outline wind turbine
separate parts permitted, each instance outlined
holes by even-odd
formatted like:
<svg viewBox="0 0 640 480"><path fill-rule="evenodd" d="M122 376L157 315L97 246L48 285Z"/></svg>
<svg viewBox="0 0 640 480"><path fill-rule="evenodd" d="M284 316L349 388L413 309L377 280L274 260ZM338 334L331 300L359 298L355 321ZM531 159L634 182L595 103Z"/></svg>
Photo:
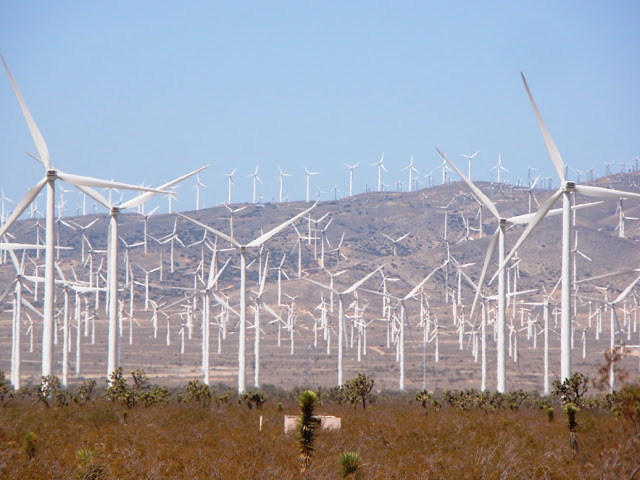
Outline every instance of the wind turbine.
<svg viewBox="0 0 640 480"><path fill-rule="evenodd" d="M360 280L353 284L348 288L342 291L338 291L328 285L326 285L308 278L304 279L311 283L312 283L333 293L338 296L339 309L338 328L338 385L343 385L343 348L344 326L344 311L343 296L353 292L363 284L372 276L383 268L382 265L375 270L364 277Z"/></svg>
<svg viewBox="0 0 640 480"><path fill-rule="evenodd" d="M548 152L560 181L560 188L542 205L509 254L498 269L502 270L518 248L546 215L557 200L562 196L563 200L562 215L562 269L561 292L561 380L568 379L571 375L571 256L571 194L575 192L592 197L610 199L631 198L640 199L640 194L636 194L618 190L577 184L566 180L564 164L561 155L545 125L523 74L521 74L522 79Z"/></svg>
<svg viewBox="0 0 640 480"><path fill-rule="evenodd" d="M200 187L207 187L207 185L201 182L199 178L199 175L196 175L196 182L194 187L193 187L196 191L196 210L200 210Z"/></svg>
<svg viewBox="0 0 640 480"><path fill-rule="evenodd" d="M487 270L497 244L499 248L499 262L501 266L506 264L509 257L505 260L505 237L507 226L511 224L532 224L538 214L528 214L511 217L502 217L493 202L450 161L446 155L436 148L438 152L470 188L478 201L482 202L498 221L498 226L489 243L473 304L468 318L473 318L474 313ZM503 394L506 390L506 364L505 335L506 319L505 312L507 296L505 278L506 271L501 267L494 276L498 275L498 307L497 330L497 390ZM551 214L557 214L561 212L557 210ZM546 201L543 206L547 204L550 200ZM551 200L551 204L556 200Z"/></svg>
<svg viewBox="0 0 640 480"><path fill-rule="evenodd" d="M346 163L343 164L348 167L350 171L349 178L349 196L351 197L353 194L353 171L358 165L359 167L360 162L355 163L357 164L351 165L350 165Z"/></svg>
<svg viewBox="0 0 640 480"><path fill-rule="evenodd" d="M371 166L377 166L378 168L378 191L382 193L382 170L383 170L388 173L386 169L383 164L384 154L383 152L381 158L378 162L377 162L370 165Z"/></svg>
<svg viewBox="0 0 640 480"><path fill-rule="evenodd" d="M471 179L471 169L472 159L480 152L478 151L477 151L471 155L467 155L463 154L460 155L468 159L468 173L467 177L470 181Z"/></svg>
<svg viewBox="0 0 640 480"><path fill-rule="evenodd" d="M411 156L411 158L410 162L408 166L402 169L402 171L407 170L409 170L409 185L408 190L410 193L413 189L413 180L412 173L415 172L420 175L420 172L413 166L413 162L414 162L413 156Z"/></svg>
<svg viewBox="0 0 640 480"><path fill-rule="evenodd" d="M110 218L107 245L107 270L109 301L108 344L107 379L116 368L118 346L117 327L118 305L118 219L121 211L128 208L134 208L140 204L146 202L158 193L167 193L166 190L176 184L198 173L209 166L205 166L167 183L154 190L147 192L120 205L111 204L105 197L91 187L80 187L82 191L109 210Z"/></svg>
<svg viewBox="0 0 640 480"><path fill-rule="evenodd" d="M397 252L397 244L404 239L411 233L409 232L395 239L383 233L382 235L392 242L393 248L393 256L396 256Z"/></svg>
<svg viewBox="0 0 640 480"><path fill-rule="evenodd" d="M256 204L256 182L258 182L263 183L261 179L258 176L258 165L257 165L254 173L249 175L247 178L251 177L252 179L253 177L253 199L252 203Z"/></svg>
<svg viewBox="0 0 640 480"><path fill-rule="evenodd" d="M498 163L493 167L489 170L493 170L496 169L497 171L497 182L498 186L501 183L500 178L500 174L501 170L502 170L508 173L509 171L505 168L502 165L501 156L499 153Z"/></svg>
<svg viewBox="0 0 640 480"><path fill-rule="evenodd" d="M230 174L223 174L223 175L228 177L228 204L231 205L232 203L232 189L233 181L232 176L236 173L237 169L236 167Z"/></svg>
<svg viewBox="0 0 640 480"><path fill-rule="evenodd" d="M319 172L310 172L305 166L306 177L305 181L306 185L306 202L309 203L310 201L310 178L311 176L319 174Z"/></svg>
<svg viewBox="0 0 640 480"><path fill-rule="evenodd" d="M283 187L284 177L289 177L293 175L285 173L284 173L279 164L278 165L279 173L278 180L276 180L280 183L279 196L279 202L282 203L283 201Z"/></svg>
<svg viewBox="0 0 640 480"><path fill-rule="evenodd" d="M29 190L16 206L12 214L0 229L0 239L38 195L46 185L47 197L45 215L46 219L45 236L45 294L43 312L42 376L49 376L53 374L54 317L54 286L55 198L55 183L58 179L71 184L86 193L87 188L93 187L100 188L119 188L137 191L142 190L149 192L156 192L156 190L120 183L71 174L67 174L53 167L46 143L34 120L2 55L0 56L17 98L39 155L37 159L43 166L45 170L45 177Z"/></svg>
<svg viewBox="0 0 640 480"><path fill-rule="evenodd" d="M235 239L226 234L215 229L196 220L179 213L176 214L229 242L239 250L241 259L240 270L241 274L240 285L240 315L238 361L238 393L244 393L246 388L246 382L245 378L246 372L246 282L246 250L249 248L254 248L262 246L265 242L291 224L311 211L317 205L315 204L309 208L250 242L245 244L241 244Z"/></svg>

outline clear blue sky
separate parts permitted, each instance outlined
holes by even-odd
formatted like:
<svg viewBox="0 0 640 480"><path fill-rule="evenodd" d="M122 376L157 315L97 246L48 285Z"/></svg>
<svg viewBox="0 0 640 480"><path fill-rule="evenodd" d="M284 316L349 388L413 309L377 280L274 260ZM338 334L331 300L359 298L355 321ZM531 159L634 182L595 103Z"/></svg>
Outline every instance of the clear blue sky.
<svg viewBox="0 0 640 480"><path fill-rule="evenodd" d="M593 166L602 176L606 160L619 172L621 160L630 164L640 152L640 5L637 1L439 2L122 2L5 2L0 5L0 48L49 147L53 164L66 171L135 183L161 183L208 163L213 166L202 175L204 201L208 207L227 200L226 174L237 166L233 201L250 201L251 183L247 177L259 164L259 193L266 202L278 197L277 163L294 176L285 180L285 191L290 200L304 199L304 166L321 174L312 177L312 197L320 186L329 200L333 184L348 194L348 170L342 163L362 162L355 172L355 192L377 184L376 162L384 151L387 170L383 180L395 190L398 179L407 183L407 172L400 171L414 154L415 166L425 175L441 163L433 146L438 146L462 167L467 161L458 155L479 150L471 176L489 181L491 168L501 153L508 180L526 179L528 166L541 167L542 176L554 175L518 72L523 71L566 164L585 171ZM42 176L42 168L24 154L35 149L6 75L0 70L0 160L3 167L0 185L16 201ZM192 209L196 203L192 180L183 186L178 209Z"/></svg>

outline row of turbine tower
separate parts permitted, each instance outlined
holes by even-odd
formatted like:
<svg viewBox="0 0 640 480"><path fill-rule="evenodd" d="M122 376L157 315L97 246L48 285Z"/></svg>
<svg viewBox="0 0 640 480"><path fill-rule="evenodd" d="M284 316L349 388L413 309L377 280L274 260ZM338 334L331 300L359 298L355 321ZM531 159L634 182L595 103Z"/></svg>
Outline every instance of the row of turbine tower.
<svg viewBox="0 0 640 480"><path fill-rule="evenodd" d="M225 338L229 327L237 333L238 369L238 392L246 391L247 328L254 329L254 383L259 387L260 339L267 334L259 319L263 308L273 317L279 340L282 327L289 332L293 352L296 311L294 299L282 302L282 268L278 269L278 303L264 301L269 258L268 241L291 226L298 236L298 280L314 286L320 297L318 321L313 317L314 348L320 331L330 356L331 337L337 337L337 382L342 385L344 348L353 348L356 336L358 359L366 350L367 326L378 318L387 332L387 348L393 349L399 368L398 388L405 388L405 328L412 324L423 330L422 351L432 344L435 363L439 360L440 334L457 336L461 351L469 344L475 361L482 357L482 389L486 388L488 327L492 325L496 352L497 390L506 390L506 351L517 360L518 326L507 323L506 308L514 298L529 293L516 290L517 269L513 269L512 291L507 288L508 271L519 247L547 215L562 214L562 275L559 283L560 307L552 309L552 293L541 300L544 322L535 324L531 315L525 323L525 303L520 304L520 329L527 329L527 336L535 345L538 334L545 335L545 369L548 365L549 313L560 312L561 378L570 377L576 325L572 318L571 297L577 281L571 281L571 218L574 193L606 199L640 199L638 194L566 181L564 166L525 83L526 89L562 187L543 201L536 212L510 217L501 216L492 200L440 151L443 161L443 181L446 169L457 173L470 188L475 199L495 217L499 224L491 237L480 276L475 282L464 271L465 266L452 257L445 229L446 258L418 282L403 282L410 287L399 293L388 286L399 279L385 276L383 264L364 272L356 269L346 287L335 287L333 279L342 273L326 271L325 259L328 230L333 217L327 215L312 220L314 204L248 242L241 242L233 232L233 214L241 210L232 208L233 171L229 176L229 234L192 216L178 214L172 229L157 239L159 245L170 245L172 271L176 243L187 249L179 234L188 225L195 225L203 235L201 244L189 244L203 252L189 286L173 286L177 300L165 303L149 297L149 276L158 268L162 276L163 257L158 267L137 267L145 273L145 282L137 281L129 256L132 248L148 244L146 228L151 212L138 211L145 220L144 239L140 242L119 236L120 211L137 208L158 194L174 198L176 185L194 175L196 179L205 166L156 188L131 185L65 173L52 166L45 141L37 127L6 64L2 59L30 130L46 175L16 205L0 227L3 255L9 256L16 272L15 279L3 293L2 300L12 297L12 382L20 384L22 310L24 306L42 318L42 375L54 374L54 351L59 329L62 333L62 376L67 383L71 325L75 320L77 376L80 371L82 337L95 339L95 323L89 324L93 309L93 321L102 297L108 318L106 364L107 376L116 369L127 319L132 344L136 308L134 304L136 286L144 286L146 312L151 306L154 337L158 334L159 314L166 316L168 345L171 337L171 314L185 320L180 331L184 342L185 329L191 337L196 317L201 323L203 381L209 383L211 326L217 326L220 340ZM95 223L72 224L64 221L63 208L55 212L55 181L68 182L109 212L106 252L97 251L84 233ZM9 230L44 189L46 193L44 240L29 244L12 241ZM626 332L627 337L637 330L637 313L625 313L623 326L618 325L614 310L636 287L637 279L614 300L600 299L596 313L611 307L611 347L615 347L615 332ZM56 244L57 235L64 226L81 232L82 261L62 266L64 245ZM484 280L498 247L497 295L489 295ZM525 225L525 229L509 254L504 250L507 225ZM301 266L304 240L320 267L313 272L303 272ZM253 302L248 301L248 274L253 258L257 279ZM465 282L475 295L468 315L463 307L461 290ZM233 259L240 275L231 275L226 286L234 289L232 296L223 292L222 281ZM129 201L114 201L110 194L116 189L140 192ZM35 275L26 275L28 250L36 250ZM365 305L380 303L382 315L367 319ZM385 192L382 182L383 158L373 166L378 167L378 192ZM408 237L406 233L396 238L388 236L395 257L398 244ZM444 296L437 314L433 311L428 297ZM344 235L335 250L336 266L340 266ZM44 249L44 275L40 278L37 258ZM226 250L228 257L223 267L218 267L219 254ZM602 332L602 318L595 317L596 337ZM563 208L556 212L551 207L562 196ZM38 299L37 285L44 283L44 298ZM337 316L331 317L334 295L337 299ZM450 269L454 270L457 287L450 285ZM281 203L285 173L280 169ZM311 176L317 172L307 172L307 202ZM416 169L409 163L410 186ZM95 269L95 255L106 254ZM253 323L248 318L248 308L254 308ZM351 181L356 165L348 165ZM272 307L286 307L286 316ZM546 392L549 378L548 370L544 376ZM465 239L471 237L467 220ZM119 254L119 243L124 244L124 255ZM351 337L347 342L347 327L351 326ZM211 259L205 257L205 248L211 252ZM98 190L107 189L109 199ZM485 229L480 219L480 237ZM586 349L586 328L582 332ZM535 180L528 186L534 191ZM323 295L331 297L328 305ZM257 169L253 181L258 182Z"/></svg>

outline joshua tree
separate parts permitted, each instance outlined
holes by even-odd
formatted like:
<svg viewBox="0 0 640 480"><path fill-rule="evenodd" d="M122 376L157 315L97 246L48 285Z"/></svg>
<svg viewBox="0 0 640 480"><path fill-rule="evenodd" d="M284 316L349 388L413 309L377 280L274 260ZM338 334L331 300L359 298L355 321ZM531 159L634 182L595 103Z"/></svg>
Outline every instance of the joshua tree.
<svg viewBox="0 0 640 480"><path fill-rule="evenodd" d="M300 454L299 458L301 463L301 473L306 472L310 464L312 454L314 450L314 445L315 430L317 426L317 419L313 416L314 410L318 400L317 394L312 391L308 390L301 392L299 398L300 414L298 418L298 430L297 435L299 444Z"/></svg>
<svg viewBox="0 0 640 480"><path fill-rule="evenodd" d="M366 409L367 400L371 400L370 393L374 384L374 380L362 373L359 373L354 379L347 381L344 387L345 392L351 403L355 405L361 401L362 403L363 409Z"/></svg>

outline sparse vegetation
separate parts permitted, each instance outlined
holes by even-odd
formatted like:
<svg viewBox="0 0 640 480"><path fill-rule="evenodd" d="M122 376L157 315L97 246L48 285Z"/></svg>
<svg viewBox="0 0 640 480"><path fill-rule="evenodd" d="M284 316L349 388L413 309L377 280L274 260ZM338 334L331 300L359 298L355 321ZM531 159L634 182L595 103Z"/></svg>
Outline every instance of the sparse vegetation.
<svg viewBox="0 0 640 480"><path fill-rule="evenodd" d="M390 393L378 397L373 414L363 414L338 396L324 392L296 389L299 403L294 403L291 391L267 389L272 402L263 403L260 411L245 407L256 392L240 396L224 389L226 401L219 401L217 408L201 408L216 398L211 388L199 382L190 382L179 396L170 396L146 409L143 396L163 387L151 387L143 370L135 371L127 382L119 368L101 397L64 403L53 399L48 407L39 398L34 405L35 386L16 392L12 401L0 410L0 478L78 478L87 479L120 478L299 478L301 469L304 477L318 479L353 478L387 478L487 478L502 477L535 478L629 478L636 474L640 452L640 386L631 383L610 395L586 397L584 377L578 376L549 398L518 390L502 394L472 390L422 391L409 397ZM318 430L313 417L323 396L322 414L341 416L343 429L336 431ZM301 415L297 436L283 434L283 413L297 408ZM549 421L561 405L568 422ZM50 380L47 391L67 391ZM262 433L258 435L258 417L263 416ZM581 407L565 399L580 400ZM131 395L138 395L135 403L128 400ZM366 467L360 456L366 454Z"/></svg>

